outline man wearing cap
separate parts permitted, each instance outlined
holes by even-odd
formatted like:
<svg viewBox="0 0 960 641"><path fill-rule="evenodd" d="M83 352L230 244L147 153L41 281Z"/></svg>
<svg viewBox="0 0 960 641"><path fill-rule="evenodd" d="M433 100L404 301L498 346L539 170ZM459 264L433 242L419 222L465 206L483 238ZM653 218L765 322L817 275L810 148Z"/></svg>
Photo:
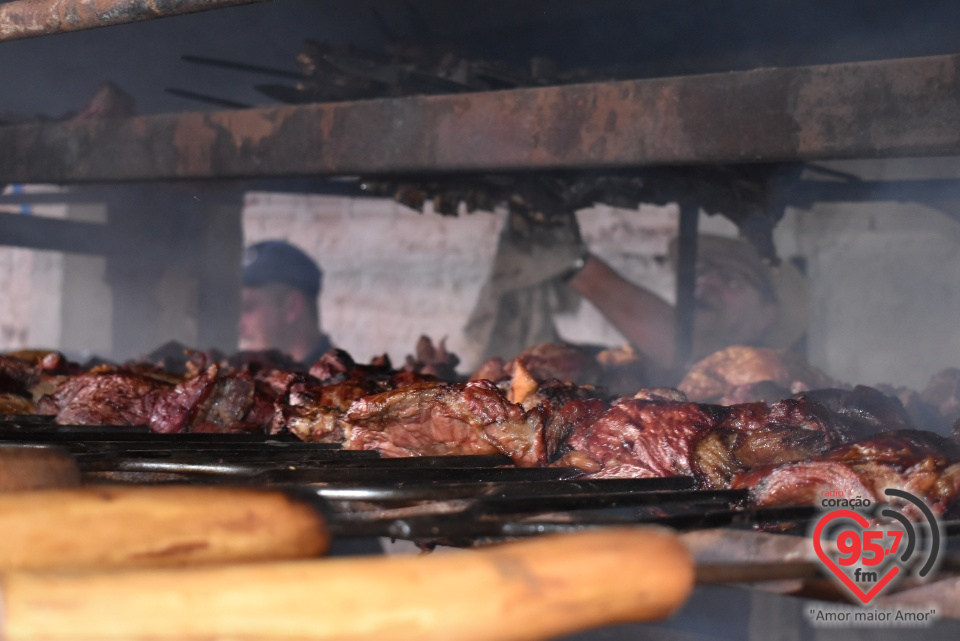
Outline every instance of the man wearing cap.
<svg viewBox="0 0 960 641"><path fill-rule="evenodd" d="M300 249L284 241L270 240L252 245L245 251L242 280L243 285L239 329L239 346L241 350L278 350L309 367L332 346L329 337L321 331L318 297L322 287L322 272L315 262Z"/></svg>
<svg viewBox="0 0 960 641"><path fill-rule="evenodd" d="M808 319L809 297L804 278L794 266L785 261L775 268L764 263L752 245L740 239L700 234L698 241L698 251L695 302L693 356L695 361L723 348L735 345L788 349L796 346L805 334ZM671 305L653 293L626 280L598 258L587 254L568 275L567 283L591 302L620 332L664 369L672 369L686 365L674 361L674 311Z"/></svg>

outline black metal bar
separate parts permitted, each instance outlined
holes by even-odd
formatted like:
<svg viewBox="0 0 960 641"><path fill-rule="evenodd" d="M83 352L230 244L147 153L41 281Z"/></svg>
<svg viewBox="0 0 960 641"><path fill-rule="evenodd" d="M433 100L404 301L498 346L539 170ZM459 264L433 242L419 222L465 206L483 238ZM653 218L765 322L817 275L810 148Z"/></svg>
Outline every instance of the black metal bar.
<svg viewBox="0 0 960 641"><path fill-rule="evenodd" d="M155 441L60 441L61 445L79 454L130 458L145 458L176 457L180 460L192 461L204 458L208 460L212 457L229 458L233 460L254 460L259 459L274 460L278 463L289 460L329 460L333 459L356 460L380 459L379 453L373 450L344 450L328 444L297 442L213 442L191 441L180 444L159 438Z"/></svg>
<svg viewBox="0 0 960 641"><path fill-rule="evenodd" d="M191 91L174 88L166 88L165 92L175 96L184 98L231 109L244 109L251 108L251 105L231 100Z"/></svg>
<svg viewBox="0 0 960 641"><path fill-rule="evenodd" d="M639 80L591 83L502 91L275 107L228 112L165 114L107 121L40 123L0 127L0 182L74 182L287 176L373 175L575 169L622 169L626 167L714 163L742 163L849 158L960 154L960 55L930 57Z"/></svg>
<svg viewBox="0 0 960 641"><path fill-rule="evenodd" d="M575 511L558 511L550 516L521 518L516 514L483 514L472 505L464 510L445 513L415 515L399 518L380 518L361 513L339 513L332 509L326 514L332 535L341 537L383 536L406 540L461 540L466 542L485 537L521 537L592 530L614 526L648 525L657 524L684 530L718 527L761 522L777 516L772 513L763 517L764 510L738 509L716 510L697 510L684 514L659 515L641 511L629 514L620 509L591 514ZM814 508L779 508L778 513L787 523L805 522L813 516Z"/></svg>
<svg viewBox="0 0 960 641"><path fill-rule="evenodd" d="M118 246L106 225L26 215L10 214L0 214L0 245L85 254L103 255L114 251Z"/></svg>
<svg viewBox="0 0 960 641"><path fill-rule="evenodd" d="M395 471L390 481L417 480L422 471L476 470L495 469L497 465L510 464L509 459L497 457L471 456L388 458L371 457L367 455L350 456L351 452L334 450L340 454L330 457L321 453L300 452L292 455L273 452L268 456L259 456L255 453L207 451L193 456L178 451L166 456L159 452L133 454L113 453L90 453L79 457L85 471L104 471L137 472L231 476L248 476L268 474L273 477L280 476L289 481L314 482L319 473L325 480L331 478L330 471L361 468L371 472L373 478L383 478L382 470ZM433 479L432 472L427 473Z"/></svg>
<svg viewBox="0 0 960 641"><path fill-rule="evenodd" d="M248 72L257 73L278 77L300 80L308 78L302 73L252 64L235 62L221 59L191 55L182 55L181 59L190 63Z"/></svg>
<svg viewBox="0 0 960 641"><path fill-rule="evenodd" d="M57 192L55 193L24 193L0 195L0 204L26 205L39 204L72 204L80 202L89 203L98 202L90 197L81 200L77 200L76 195L71 192Z"/></svg>
<svg viewBox="0 0 960 641"><path fill-rule="evenodd" d="M693 477L673 477L634 479L602 479L586 480L576 479L556 481L551 480L531 481L518 480L507 483L446 483L442 482L419 484L413 483L372 485L328 486L316 488L317 494L329 500L346 501L365 501L382 503L493 498L512 496L532 497L561 494L572 495L595 495L607 492L645 492L671 490L688 490L695 486Z"/></svg>
<svg viewBox="0 0 960 641"><path fill-rule="evenodd" d="M261 2L267 0L115 0L111 2L92 2L81 0L17 0L0 5L0 42L124 24Z"/></svg>
<svg viewBox="0 0 960 641"><path fill-rule="evenodd" d="M473 511L484 514L525 513L538 513L556 511L579 510L638 506L660 506L671 503L701 504L731 504L744 500L748 493L744 490L699 490L659 491L640 492L614 492L575 494L563 494L539 496L512 496L482 499L475 504Z"/></svg>
<svg viewBox="0 0 960 641"><path fill-rule="evenodd" d="M676 286L674 353L674 365L681 367L686 366L691 359L693 352L697 247L699 209L695 204L680 203L679 228L677 247Z"/></svg>
<svg viewBox="0 0 960 641"><path fill-rule="evenodd" d="M369 467L291 470L276 470L268 471L250 478L250 482L273 484L304 484L342 482L361 483L439 482L471 482L482 483L486 482L556 480L576 478L584 473L577 468L558 468L476 467L472 468L442 467L417 468L411 467L373 468Z"/></svg>
<svg viewBox="0 0 960 641"><path fill-rule="evenodd" d="M270 84L258 84L253 87L259 93L273 100L288 104L301 104L311 102L310 98L305 93L293 86L272 83Z"/></svg>
<svg viewBox="0 0 960 641"><path fill-rule="evenodd" d="M837 182L818 180L802 180L793 185L788 196L788 204L795 207L808 208L819 202L858 202L889 201L931 203L960 200L960 179L906 180ZM327 180L310 178L277 178L242 182L232 186L229 191L240 189L251 191L358 196L370 196L361 187L361 181L354 179ZM0 195L0 204L89 204L102 203L110 187L86 187L82 189L52 193L25 193ZM212 192L208 187L205 197L210 198Z"/></svg>

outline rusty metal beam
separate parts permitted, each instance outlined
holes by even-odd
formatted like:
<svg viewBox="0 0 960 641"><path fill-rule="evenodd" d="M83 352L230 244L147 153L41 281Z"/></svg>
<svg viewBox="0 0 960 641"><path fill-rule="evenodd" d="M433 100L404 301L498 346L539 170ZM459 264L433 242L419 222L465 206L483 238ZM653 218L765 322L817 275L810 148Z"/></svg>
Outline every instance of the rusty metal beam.
<svg viewBox="0 0 960 641"><path fill-rule="evenodd" d="M0 42L137 22L253 3L268 0L17 0L0 5Z"/></svg>
<svg viewBox="0 0 960 641"><path fill-rule="evenodd" d="M71 122L0 127L0 181L59 182L322 175L371 175L573 169L609 169L638 166L960 154L960 55L944 56L631 81L612 82L495 92L306 105L236 111L169 114L99 122Z"/></svg>

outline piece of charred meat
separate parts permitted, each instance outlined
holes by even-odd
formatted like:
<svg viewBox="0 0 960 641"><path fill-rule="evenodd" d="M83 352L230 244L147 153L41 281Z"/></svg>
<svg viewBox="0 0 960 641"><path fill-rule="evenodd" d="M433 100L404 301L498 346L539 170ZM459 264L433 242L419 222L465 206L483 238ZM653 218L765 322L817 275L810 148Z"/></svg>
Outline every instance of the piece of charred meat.
<svg viewBox="0 0 960 641"><path fill-rule="evenodd" d="M851 467L874 491L877 496L883 497L883 490L890 488L902 489L924 499L935 512L942 513L956 500L957 490L954 483L941 484L941 477L949 467L960 461L960 448L949 440L931 432L916 430L896 430L882 433L871 438L838 448L824 455L822 459L841 462Z"/></svg>
<svg viewBox="0 0 960 641"><path fill-rule="evenodd" d="M314 377L302 376L290 384L285 394L278 399L270 431L275 434L286 430L304 441L311 442L338 443L343 441L343 434L340 421L342 414L349 409L353 402L363 397L391 389L390 376L378 377L364 377L355 370L355 376L345 377L337 382L320 383Z"/></svg>
<svg viewBox="0 0 960 641"><path fill-rule="evenodd" d="M950 423L941 414L939 409L923 400L920 392L903 386L894 386L886 384L878 384L873 387L886 395L896 398L901 404L909 417L911 425L919 429L934 431L948 436L950 432Z"/></svg>
<svg viewBox="0 0 960 641"><path fill-rule="evenodd" d="M184 380L169 391L158 396L153 405L148 424L152 431L160 433L198 432L215 433L250 432L264 431L270 423L273 413L273 399L268 386L258 383L248 372L225 370L216 365L212 365L198 376Z"/></svg>
<svg viewBox="0 0 960 641"><path fill-rule="evenodd" d="M354 402L364 397L423 382L438 380L429 374L406 371L394 371L388 358L384 357L368 365L358 365L346 352L334 349L323 356L311 367L310 374L281 377L275 373L269 378L277 392L274 414L269 431L274 434L287 431L306 442L341 443L344 438L342 416Z"/></svg>
<svg viewBox="0 0 960 641"><path fill-rule="evenodd" d="M618 347L605 349L596 354L596 360L600 367L598 386L606 390L613 397L631 396L639 390L649 386L651 377L648 368L648 364L639 352L629 344Z"/></svg>
<svg viewBox="0 0 960 641"><path fill-rule="evenodd" d="M0 414L32 414L37 410L29 389L37 376L37 368L20 359L8 356L0 356Z"/></svg>
<svg viewBox="0 0 960 641"><path fill-rule="evenodd" d="M21 414L34 414L36 411L36 404L26 394L11 392L0 392L0 414L10 414L14 415Z"/></svg>
<svg viewBox="0 0 960 641"><path fill-rule="evenodd" d="M513 359L505 363L500 358L494 358L482 364L471 376L471 380L489 380L496 381L513 376L514 368L518 365L522 366L535 380L544 382L552 379L583 385L596 385L601 373L601 368L595 357L586 350L566 343L543 343L523 351Z"/></svg>
<svg viewBox="0 0 960 641"><path fill-rule="evenodd" d="M38 401L38 413L55 415L56 423L67 425L147 425L155 405L159 399L175 387L167 380L152 376L146 372L102 367L80 375L65 378L51 395L45 396Z"/></svg>
<svg viewBox="0 0 960 641"><path fill-rule="evenodd" d="M432 376L444 381L453 382L459 378L455 368L460 363L458 356L446 350L444 338L436 346L428 336L421 336L416 344L415 355L407 355L403 371Z"/></svg>
<svg viewBox="0 0 960 641"><path fill-rule="evenodd" d="M804 398L818 403L833 414L837 429L843 432L848 440L857 440L868 438L881 432L897 429L910 429L914 428L910 417L898 398L884 393L875 388L859 385L850 390L831 388L812 390L799 394L796 398Z"/></svg>
<svg viewBox="0 0 960 641"><path fill-rule="evenodd" d="M32 414L38 412L37 402L41 397L53 393L59 385L70 376L82 373L82 367L69 361L59 352L42 350L23 350L0 355L0 414ZM46 410L40 413L56 413L48 404Z"/></svg>
<svg viewBox="0 0 960 641"><path fill-rule="evenodd" d="M772 403L792 395L790 390L770 380L764 380L758 382L735 386L727 389L724 395L716 402L721 405L735 405L760 401L768 403Z"/></svg>
<svg viewBox="0 0 960 641"><path fill-rule="evenodd" d="M561 449L569 437L581 423L591 422L600 416L609 406L608 399L595 387L587 385L579 385L554 379L539 381L527 370L523 363L518 361L512 365L512 379L499 381L498 387L506 393L509 402L518 403L525 411L537 413L544 426L548 461L554 461L562 454ZM564 452L570 449L563 447Z"/></svg>
<svg viewBox="0 0 960 641"><path fill-rule="evenodd" d="M757 506L819 505L824 491L851 500L857 497L875 502L888 500L883 491L889 488L901 489L920 497L938 514L945 514L956 502L960 478L960 450L955 444L931 432L916 430L895 430L836 448L811 460L776 466L756 468L733 478L732 487L750 489L752 502Z"/></svg>
<svg viewBox="0 0 960 641"><path fill-rule="evenodd" d="M579 428L589 426L608 409L609 404L605 399L598 397L596 389L588 386L578 386L556 380L551 380L537 386L520 397L514 397L508 394L508 399L519 403L523 409L538 416L544 427L544 439L548 461L555 461L572 449L565 445L572 434Z"/></svg>
<svg viewBox="0 0 960 641"><path fill-rule="evenodd" d="M83 374L65 377L52 393L38 400L38 412L54 415L56 423L68 425L105 425L124 426L143 425L158 433L262 431L269 424L274 404L266 386L260 386L247 372L223 371L216 365L212 365L198 375L188 378L171 375L149 365L136 364L119 368L101 366Z"/></svg>
<svg viewBox="0 0 960 641"><path fill-rule="evenodd" d="M802 356L788 351L741 346L732 346L706 357L691 368L678 386L691 400L710 403L720 403L726 397L741 402L769 400L768 394L771 384L792 393L833 386L833 382L823 373L808 363ZM763 382L770 382L762 387L756 385Z"/></svg>
<svg viewBox="0 0 960 641"><path fill-rule="evenodd" d="M858 386L852 390L826 389L808 391L768 406L764 403L753 403L730 406L725 420L696 445L695 470L702 486L715 488L726 487L735 476L753 469L812 459L844 444L870 438L885 430L910 428L908 416L899 401L872 388Z"/></svg>
<svg viewBox="0 0 960 641"><path fill-rule="evenodd" d="M373 449L388 457L504 453L520 466L535 466L547 463L543 429L539 416L526 413L519 405L509 402L501 390L489 381L482 380L460 384L450 384L437 381L420 383L358 399L343 416L346 449Z"/></svg>
<svg viewBox="0 0 960 641"><path fill-rule="evenodd" d="M754 468L804 460L824 452L845 439L834 428L828 412L816 403L801 398L784 400L769 406L760 402L729 406L723 420L694 446L693 468L701 486L711 488L727 488L734 476Z"/></svg>
<svg viewBox="0 0 960 641"><path fill-rule="evenodd" d="M265 432L273 418L274 400L268 388L257 383L248 372L219 372L208 396L198 409L195 420L188 430L192 432L221 433L252 432Z"/></svg>
<svg viewBox="0 0 960 641"><path fill-rule="evenodd" d="M623 399L613 404L602 416L590 425L583 424L577 428L568 440L568 446L602 468L593 472L595 477L622 477L637 478L692 475L693 471L692 457L695 444L724 418L725 412L721 407L684 402Z"/></svg>
<svg viewBox="0 0 960 641"><path fill-rule="evenodd" d="M760 468L735 476L731 485L732 489L746 489L750 491L750 502L757 507L820 505L823 491L832 492L831 496L856 497L876 502L877 497L872 488L849 465L834 461L801 461L780 466Z"/></svg>
<svg viewBox="0 0 960 641"><path fill-rule="evenodd" d="M0 391L7 393L25 393L37 376L38 370L37 364L9 355L0 355Z"/></svg>
<svg viewBox="0 0 960 641"><path fill-rule="evenodd" d="M217 368L215 364L198 376L185 380L168 391L159 392L151 408L147 423L155 433L180 433L186 431L198 421L203 407L212 393L216 382Z"/></svg>

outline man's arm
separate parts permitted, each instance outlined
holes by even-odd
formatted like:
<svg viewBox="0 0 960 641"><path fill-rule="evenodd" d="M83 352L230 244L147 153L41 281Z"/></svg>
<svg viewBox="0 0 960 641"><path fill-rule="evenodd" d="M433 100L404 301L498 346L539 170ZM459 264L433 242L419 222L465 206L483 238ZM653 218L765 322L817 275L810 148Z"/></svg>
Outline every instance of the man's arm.
<svg viewBox="0 0 960 641"><path fill-rule="evenodd" d="M626 280L601 260L591 255L587 257L585 264L568 282L570 286L588 300L634 345L641 350L664 370L672 370L674 355L674 310L671 305L653 293Z"/></svg>

